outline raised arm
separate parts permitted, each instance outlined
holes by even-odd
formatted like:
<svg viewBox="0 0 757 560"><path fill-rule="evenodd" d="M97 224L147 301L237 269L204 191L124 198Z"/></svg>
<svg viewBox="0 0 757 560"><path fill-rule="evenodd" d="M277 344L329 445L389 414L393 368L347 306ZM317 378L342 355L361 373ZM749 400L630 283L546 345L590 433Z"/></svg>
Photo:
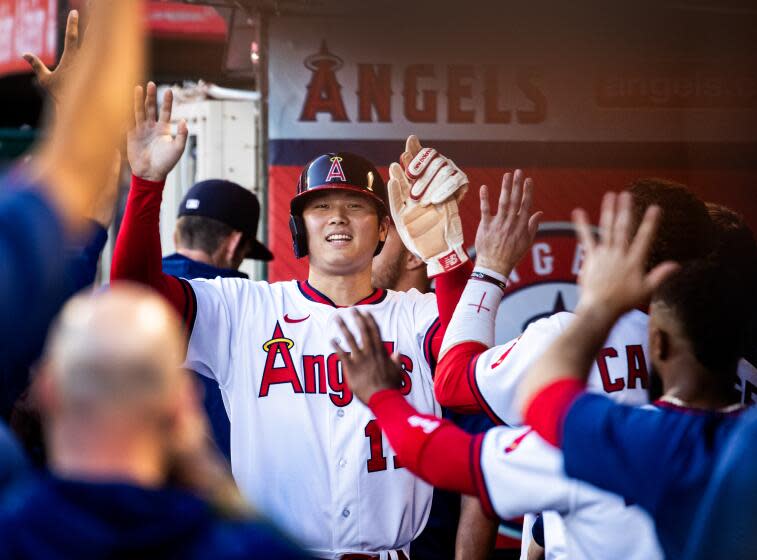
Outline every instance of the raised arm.
<svg viewBox="0 0 757 560"><path fill-rule="evenodd" d="M481 218L476 237L477 262L446 330L441 350L441 356L434 383L437 400L444 406L460 412L481 412L485 407L469 382L469 376L478 356L494 345L495 323L498 308L504 293L507 278L517 263L532 244L537 231L541 212L531 213L533 186L530 178L526 178L521 170L504 174L495 214L491 215L487 186L480 188ZM446 282L439 282L437 297L440 302L449 298Z"/></svg>
<svg viewBox="0 0 757 560"><path fill-rule="evenodd" d="M65 272L64 248L70 233L80 233L86 223L87 214L111 171L113 158L126 127L129 103L122 94L127 84L132 84L140 78L143 62L143 33L140 7L143 2L136 0L101 0L93 4L92 21L96 27L81 50L79 60L62 92L57 118L46 126L44 140L35 148L30 162L5 181L3 191L0 201L0 288L4 317L0 322L0 332L4 347L0 354L7 365L10 357L25 360L39 338L44 336L50 318L65 298L62 276Z"/></svg>
<svg viewBox="0 0 757 560"><path fill-rule="evenodd" d="M144 30L141 0L100 0L92 2L92 14L87 38L76 56L76 64L70 68L65 82L56 89L55 97L59 99L57 114L44 140L36 150L29 165L28 173L31 179L38 183L61 218L66 229L78 230L86 224L86 216L103 185L111 173L114 155L120 146L129 121L129 89L141 79L144 61ZM77 39L74 33L77 15L73 13L69 18L66 42L69 48Z"/></svg>
<svg viewBox="0 0 757 560"><path fill-rule="evenodd" d="M187 321L193 316L193 299L185 283L162 272L159 218L161 199L166 177L181 157L185 146L188 132L185 121L180 122L176 137L171 132L172 91L167 90L158 114L156 84L149 82L144 93L141 86L137 86L134 91L135 126L128 136L127 153L132 172L131 186L123 220L116 244L111 272L111 281L127 280L148 285L160 292Z"/></svg>

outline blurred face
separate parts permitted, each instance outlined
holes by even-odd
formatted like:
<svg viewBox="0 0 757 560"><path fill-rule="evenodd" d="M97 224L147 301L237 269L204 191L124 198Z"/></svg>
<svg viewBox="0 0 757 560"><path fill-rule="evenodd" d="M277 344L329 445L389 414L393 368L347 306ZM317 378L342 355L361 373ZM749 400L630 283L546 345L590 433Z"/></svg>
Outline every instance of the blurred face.
<svg viewBox="0 0 757 560"><path fill-rule="evenodd" d="M310 197L303 210L303 220L307 231L310 265L326 273L342 275L353 273L370 266L377 244L386 238L389 218L383 219L380 224L375 205L367 196L346 191L329 191Z"/></svg>
<svg viewBox="0 0 757 560"><path fill-rule="evenodd" d="M407 250L399 236L395 227L391 224L386 240L386 242L381 252L373 258L372 271L372 282L375 287L386 289L396 289L397 284L405 269L407 257Z"/></svg>

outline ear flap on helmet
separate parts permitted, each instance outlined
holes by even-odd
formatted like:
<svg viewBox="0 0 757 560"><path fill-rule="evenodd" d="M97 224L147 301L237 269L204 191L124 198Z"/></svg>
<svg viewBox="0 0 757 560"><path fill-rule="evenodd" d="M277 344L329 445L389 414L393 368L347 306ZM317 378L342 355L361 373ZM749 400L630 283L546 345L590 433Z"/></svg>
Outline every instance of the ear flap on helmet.
<svg viewBox="0 0 757 560"><path fill-rule="evenodd" d="M295 257L298 259L307 256L308 252L307 238L305 226L304 222L301 216L295 215L290 215L289 226L293 241L293 246Z"/></svg>

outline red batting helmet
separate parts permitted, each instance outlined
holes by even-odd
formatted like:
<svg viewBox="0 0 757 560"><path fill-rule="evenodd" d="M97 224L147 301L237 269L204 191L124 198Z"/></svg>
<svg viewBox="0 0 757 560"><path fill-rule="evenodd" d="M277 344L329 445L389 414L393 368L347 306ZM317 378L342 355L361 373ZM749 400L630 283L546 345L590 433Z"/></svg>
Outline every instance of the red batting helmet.
<svg viewBox="0 0 757 560"><path fill-rule="evenodd" d="M347 152L336 152L319 156L306 165L301 174L297 186L297 192L290 204L290 229L292 234L295 256L299 258L306 256L308 251L306 234L302 217L302 213L306 200L314 193L330 190L347 190L364 194L376 203L379 217L389 214L388 192L382 177L371 163L363 157ZM380 242L375 253L380 252L384 242Z"/></svg>

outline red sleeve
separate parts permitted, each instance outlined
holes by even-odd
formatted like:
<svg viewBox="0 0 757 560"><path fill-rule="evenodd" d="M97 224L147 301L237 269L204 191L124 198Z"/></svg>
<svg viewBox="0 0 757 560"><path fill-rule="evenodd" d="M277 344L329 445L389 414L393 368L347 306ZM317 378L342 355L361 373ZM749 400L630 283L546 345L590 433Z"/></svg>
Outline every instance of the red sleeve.
<svg viewBox="0 0 757 560"><path fill-rule="evenodd" d="M468 261L461 266L449 272L440 275L436 277L436 285L437 305L439 313L440 327L435 333L431 341L431 352L434 363L438 358L445 332L464 290L473 268L473 263Z"/></svg>
<svg viewBox="0 0 757 560"><path fill-rule="evenodd" d="M125 280L148 285L162 294L183 318L185 325L191 326L195 313L195 302L192 290L187 282L163 273L159 226L159 215L164 183L152 182L133 176L124 215L116 242L111 270L111 283Z"/></svg>
<svg viewBox="0 0 757 560"><path fill-rule="evenodd" d="M451 271L437 276L435 289L440 320L442 325L442 330L445 330L451 320L453 314L473 270L473 263L468 260L465 264Z"/></svg>
<svg viewBox="0 0 757 560"><path fill-rule="evenodd" d="M434 380L434 390L437 401L443 406L457 412L471 414L481 412L485 410L471 386L469 370L475 367L475 362L479 355L487 350L486 346L477 342L465 342L451 348L440 361L436 369Z"/></svg>
<svg viewBox="0 0 757 560"><path fill-rule="evenodd" d="M585 390L585 381L570 377L557 380L543 388L534 396L525 408L524 419L526 424L530 426L547 441L556 447L560 447L562 440L563 426L566 415L573 403Z"/></svg>
<svg viewBox="0 0 757 560"><path fill-rule="evenodd" d="M483 434L475 436L468 434L448 421L429 415L418 413L397 390L384 390L374 394L370 400L369 405L403 466L424 480L436 487L460 493L487 498L480 475L480 450Z"/></svg>

